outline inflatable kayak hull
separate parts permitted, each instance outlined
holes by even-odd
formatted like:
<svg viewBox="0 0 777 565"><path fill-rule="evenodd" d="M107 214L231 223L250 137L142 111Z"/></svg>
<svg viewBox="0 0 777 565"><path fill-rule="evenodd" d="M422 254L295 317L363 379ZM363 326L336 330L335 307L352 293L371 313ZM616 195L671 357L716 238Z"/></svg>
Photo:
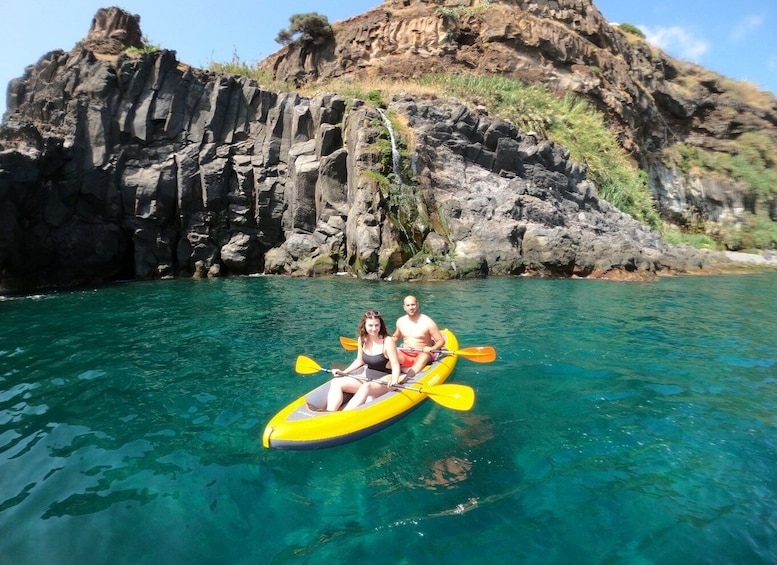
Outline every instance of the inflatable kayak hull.
<svg viewBox="0 0 777 565"><path fill-rule="evenodd" d="M456 355L443 355L419 373L403 383L405 388L387 392L374 400L349 411L325 412L326 400L331 380L321 385L295 400L277 413L266 426L262 440L265 447L269 448L293 450L305 450L332 447L358 440L386 428L416 409L428 396L425 392L408 389L414 387L432 387L443 383L454 370L457 359ZM442 330L446 340L446 349L455 351L459 348L456 338L449 330ZM368 371L366 377L371 378L385 376L385 374Z"/></svg>

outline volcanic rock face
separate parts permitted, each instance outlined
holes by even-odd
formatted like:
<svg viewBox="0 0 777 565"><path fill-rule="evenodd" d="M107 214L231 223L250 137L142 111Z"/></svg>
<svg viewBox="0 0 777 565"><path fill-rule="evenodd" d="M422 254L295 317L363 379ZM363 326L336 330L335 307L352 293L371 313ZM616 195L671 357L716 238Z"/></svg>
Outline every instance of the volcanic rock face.
<svg viewBox="0 0 777 565"><path fill-rule="evenodd" d="M690 271L708 267L714 256L668 247L659 236L598 198L582 167L570 160L567 150L460 104L398 97L388 104L387 113L403 117L415 142L410 167L419 185L411 188L411 214L403 219L400 207L407 204L407 186L387 181L380 161L388 134L377 108L327 92L306 99L294 93L270 92L247 78L202 72L177 62L174 52L162 51L134 56L92 50L106 38L133 38L139 35L138 19L119 10L96 15L90 35L71 52L50 52L9 87L9 107L0 135L0 285L6 289L130 278L266 273L310 276L348 271L363 277L439 278L510 274L561 276L648 276L663 270ZM440 21L414 24L445 37ZM385 36L384 52L401 33L397 28ZM418 49L443 49L419 43Z"/></svg>
<svg viewBox="0 0 777 565"><path fill-rule="evenodd" d="M143 48L143 41L140 26L140 16L130 14L116 7L105 9L99 9L93 20L89 34L81 43L81 47L100 53L117 55L129 47Z"/></svg>
<svg viewBox="0 0 777 565"><path fill-rule="evenodd" d="M310 51L303 42L289 45L261 63L278 79L304 83L324 77L392 78L405 79L436 72L498 74L531 83L539 82L562 93L571 91L584 97L605 114L623 146L644 168L661 211L669 217L682 216L692 208L713 221L721 218L742 219L743 189L732 180L705 177L702 170L688 178L662 163L659 150L678 141L710 151L736 153L733 141L746 132L757 132L777 143L777 98L694 65L675 60L641 40L608 24L590 0L386 0L382 5L366 13L334 25L335 35L328 46Z"/></svg>

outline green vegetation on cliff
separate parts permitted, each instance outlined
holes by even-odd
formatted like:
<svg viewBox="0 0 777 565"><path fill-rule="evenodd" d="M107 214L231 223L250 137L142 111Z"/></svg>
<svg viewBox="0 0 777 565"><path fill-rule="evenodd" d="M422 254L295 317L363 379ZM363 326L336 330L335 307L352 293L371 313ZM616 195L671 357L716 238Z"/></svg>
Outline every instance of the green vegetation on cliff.
<svg viewBox="0 0 777 565"><path fill-rule="evenodd" d="M646 39L646 36L644 32L636 26L632 24L628 23L623 23L618 25L621 30L625 32L636 36L642 39Z"/></svg>
<svg viewBox="0 0 777 565"><path fill-rule="evenodd" d="M519 81L499 76L484 76L441 74L422 77L420 83L426 86L435 86L443 93L485 106L491 115L497 115L528 131L533 131L569 149L573 159L587 166L589 178L597 184L601 197L642 222L656 229L661 228L661 221L655 208L653 198L648 188L646 175L631 163L613 135L606 126L603 116L583 99L572 95L558 97L541 85L527 86Z"/></svg>
<svg viewBox="0 0 777 565"><path fill-rule="evenodd" d="M241 60L237 53L233 53L232 60L225 63L211 61L209 64L209 70L216 73L235 75L243 76L254 80L259 84L274 90L284 91L289 91L292 87L287 84L275 81L269 73L260 69L256 63L250 64Z"/></svg>
<svg viewBox="0 0 777 565"><path fill-rule="evenodd" d="M127 53L132 54L136 54L152 53L161 50L159 46L151 42L147 36L143 36L142 39L143 47L141 48L130 46L126 48Z"/></svg>
<svg viewBox="0 0 777 565"><path fill-rule="evenodd" d="M777 205L777 149L767 136L759 133L744 133L733 143L729 152L711 152L679 142L664 151L664 158L667 164L676 168L687 177L716 177L737 183L742 187L746 210L742 224L737 227L710 227L708 217L688 217L684 227L689 233L709 232L717 243L730 249L777 249L777 222L773 222L770 215Z"/></svg>
<svg viewBox="0 0 777 565"><path fill-rule="evenodd" d="M279 31L275 41L281 44L285 45L295 40L299 39L304 42L317 45L323 43L333 36L333 31L327 17L316 12L297 14L292 15L289 19L290 25L287 29L283 29Z"/></svg>

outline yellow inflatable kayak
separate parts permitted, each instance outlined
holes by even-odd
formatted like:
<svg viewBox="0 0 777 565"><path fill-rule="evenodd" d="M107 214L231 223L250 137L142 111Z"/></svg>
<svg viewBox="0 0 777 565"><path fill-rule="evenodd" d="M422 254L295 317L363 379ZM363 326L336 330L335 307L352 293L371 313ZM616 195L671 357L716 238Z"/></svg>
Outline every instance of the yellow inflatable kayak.
<svg viewBox="0 0 777 565"><path fill-rule="evenodd" d="M416 408L430 395L442 394L435 391L434 387L445 382L456 365L457 354L446 354L441 356L422 371L404 382L401 389L393 390L353 410L347 411L328 412L324 411L330 380L292 402L273 417L266 427L263 436L263 445L268 448L295 450L305 450L331 447L357 440L377 432L399 420ZM446 338L446 351L458 350L457 338L448 330L441 330ZM368 369L366 377L371 378L385 376L384 372L373 374ZM450 387L458 385L444 385Z"/></svg>

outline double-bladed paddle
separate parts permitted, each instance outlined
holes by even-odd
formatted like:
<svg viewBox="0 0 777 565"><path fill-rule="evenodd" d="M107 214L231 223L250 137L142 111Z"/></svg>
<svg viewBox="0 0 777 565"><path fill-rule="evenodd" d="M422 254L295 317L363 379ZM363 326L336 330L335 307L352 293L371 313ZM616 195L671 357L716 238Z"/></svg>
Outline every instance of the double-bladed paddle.
<svg viewBox="0 0 777 565"><path fill-rule="evenodd" d="M419 388L398 384L393 386L396 388L423 393L429 395L432 400L441 405L452 409L466 411L471 409L474 404L475 396L474 390L470 387L464 385L450 384L442 384L431 386L422 386ZM295 372L302 374L312 374L321 371L332 373L332 369L327 369L320 366L314 359L301 355L296 359ZM363 380L375 380L353 375L348 375Z"/></svg>
<svg viewBox="0 0 777 565"><path fill-rule="evenodd" d="M457 355L475 362L484 363L488 363L493 362L496 358L496 352L494 348L490 346L478 346L474 347L470 347L457 350L449 350L443 349L435 351L445 355ZM356 350L358 347L358 342L353 339L341 336L339 339L343 348L347 350ZM406 351L415 351L419 352L423 351L422 349L408 348L397 348Z"/></svg>

